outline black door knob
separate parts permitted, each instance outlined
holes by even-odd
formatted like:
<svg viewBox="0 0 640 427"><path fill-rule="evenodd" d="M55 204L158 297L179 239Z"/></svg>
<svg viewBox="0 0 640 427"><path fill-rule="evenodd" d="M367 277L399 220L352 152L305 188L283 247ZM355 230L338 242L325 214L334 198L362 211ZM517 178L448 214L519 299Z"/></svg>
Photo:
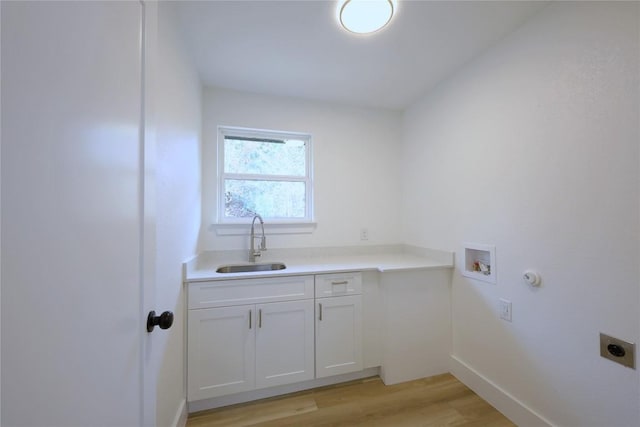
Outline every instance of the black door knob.
<svg viewBox="0 0 640 427"><path fill-rule="evenodd" d="M156 311L150 311L147 318L147 331L152 332L155 326L159 326L162 329L167 329L171 327L173 323L174 316L172 312L168 311L163 312L160 316L156 316Z"/></svg>

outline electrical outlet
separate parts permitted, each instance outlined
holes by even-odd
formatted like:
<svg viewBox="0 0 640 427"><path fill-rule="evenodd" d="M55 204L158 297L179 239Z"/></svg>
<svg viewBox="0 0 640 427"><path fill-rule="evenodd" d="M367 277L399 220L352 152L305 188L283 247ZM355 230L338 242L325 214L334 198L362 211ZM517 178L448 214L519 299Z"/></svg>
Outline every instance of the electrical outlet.
<svg viewBox="0 0 640 427"><path fill-rule="evenodd" d="M362 228L360 232L360 240L364 241L369 240L369 233L367 228Z"/></svg>
<svg viewBox="0 0 640 427"><path fill-rule="evenodd" d="M636 344L629 342L601 333L600 334L600 355L605 358L630 368L635 369L635 356Z"/></svg>
<svg viewBox="0 0 640 427"><path fill-rule="evenodd" d="M500 298L499 301L499 312L500 318L506 321L511 322L512 322L512 302L505 299Z"/></svg>

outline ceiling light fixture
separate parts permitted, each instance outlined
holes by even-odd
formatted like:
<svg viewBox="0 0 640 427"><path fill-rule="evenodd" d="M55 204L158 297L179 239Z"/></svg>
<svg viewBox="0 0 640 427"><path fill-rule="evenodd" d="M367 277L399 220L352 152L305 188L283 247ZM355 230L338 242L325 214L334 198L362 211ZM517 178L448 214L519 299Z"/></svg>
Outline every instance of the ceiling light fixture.
<svg viewBox="0 0 640 427"><path fill-rule="evenodd" d="M343 27L352 33L365 34L376 32L386 26L390 21L394 14L396 7L396 0L339 0L337 6L338 18Z"/></svg>

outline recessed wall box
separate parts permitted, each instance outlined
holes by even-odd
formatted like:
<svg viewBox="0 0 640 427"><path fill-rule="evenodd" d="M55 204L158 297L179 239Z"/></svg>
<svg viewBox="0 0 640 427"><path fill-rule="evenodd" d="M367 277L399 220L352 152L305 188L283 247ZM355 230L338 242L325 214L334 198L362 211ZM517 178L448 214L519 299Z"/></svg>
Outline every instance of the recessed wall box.
<svg viewBox="0 0 640 427"><path fill-rule="evenodd" d="M496 265L495 246L491 245L471 243L463 243L463 254L464 264L462 270L463 275L470 278L496 284Z"/></svg>
<svg viewBox="0 0 640 427"><path fill-rule="evenodd" d="M600 333L600 355L605 358L629 368L635 369L635 343L631 343L605 334Z"/></svg>

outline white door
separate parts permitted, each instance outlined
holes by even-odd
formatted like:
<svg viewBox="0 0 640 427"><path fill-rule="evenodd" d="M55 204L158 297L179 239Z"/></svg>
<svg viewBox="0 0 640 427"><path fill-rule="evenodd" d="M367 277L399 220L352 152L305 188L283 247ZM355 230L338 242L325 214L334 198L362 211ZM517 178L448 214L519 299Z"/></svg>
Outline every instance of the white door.
<svg viewBox="0 0 640 427"><path fill-rule="evenodd" d="M255 387L255 330L257 323L254 305L239 306L204 309L188 310L188 399L192 401L251 390Z"/></svg>
<svg viewBox="0 0 640 427"><path fill-rule="evenodd" d="M141 170L143 143L141 128L141 29L143 6L137 2L1 2L2 76L2 151L1 155L2 209L2 292L2 425L125 426L153 424L154 399L144 399L156 390L145 390L144 384L154 379L144 378L144 344L146 340L143 278L143 180Z"/></svg>
<svg viewBox="0 0 640 427"><path fill-rule="evenodd" d="M362 370L363 366L362 343L362 295L348 296L316 299L316 377L318 378L358 371Z"/></svg>
<svg viewBox="0 0 640 427"><path fill-rule="evenodd" d="M314 303L312 299L296 301L261 304L256 306L258 321L256 335L256 388L268 387L314 379Z"/></svg>

